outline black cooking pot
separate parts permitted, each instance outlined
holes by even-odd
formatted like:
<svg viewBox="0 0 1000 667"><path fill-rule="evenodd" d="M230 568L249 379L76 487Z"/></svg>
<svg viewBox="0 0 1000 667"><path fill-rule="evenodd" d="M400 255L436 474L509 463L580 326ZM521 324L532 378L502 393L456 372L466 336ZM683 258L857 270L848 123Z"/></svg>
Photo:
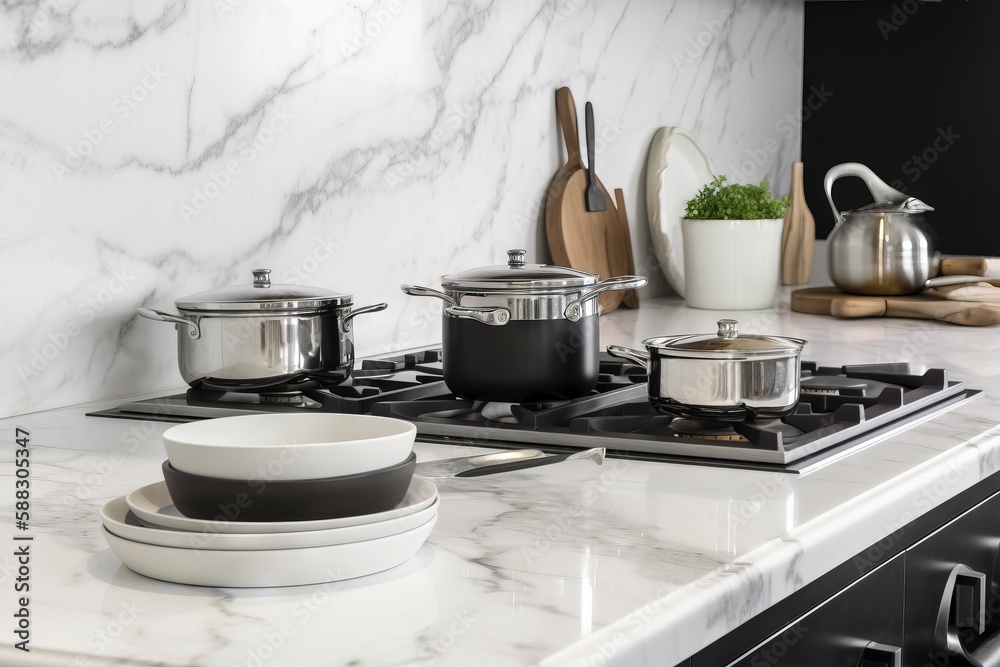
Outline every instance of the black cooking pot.
<svg viewBox="0 0 1000 667"><path fill-rule="evenodd" d="M482 267L442 277L443 291L403 284L402 291L415 296L434 296L446 302L442 323L444 380L451 391L462 397L483 401L514 402L575 398L586 394L594 388L598 378L599 324L600 307L596 298L603 291L635 289L646 284L646 277L624 276L601 281L597 275L559 266L524 264L525 250L508 250L509 260L507 265Z"/></svg>

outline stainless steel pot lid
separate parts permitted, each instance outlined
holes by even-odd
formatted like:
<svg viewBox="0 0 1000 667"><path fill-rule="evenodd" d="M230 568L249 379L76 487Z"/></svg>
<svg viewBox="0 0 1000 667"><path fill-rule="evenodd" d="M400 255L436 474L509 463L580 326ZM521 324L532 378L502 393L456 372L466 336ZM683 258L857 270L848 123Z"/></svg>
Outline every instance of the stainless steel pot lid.
<svg viewBox="0 0 1000 667"><path fill-rule="evenodd" d="M274 284L270 283L270 269L254 269L253 274L253 283L216 288L178 299L174 302L178 309L189 311L235 312L258 311L276 312L293 311L317 311L329 307L343 306L352 304L353 296L325 289L300 285Z"/></svg>
<svg viewBox="0 0 1000 667"><path fill-rule="evenodd" d="M598 281L600 276L569 268L551 265L525 263L525 249L512 249L508 251L509 262L505 265L495 265L476 268L453 274L442 276L442 287L446 289L465 291L473 290L486 291L532 291L543 292L548 290L595 285Z"/></svg>
<svg viewBox="0 0 1000 667"><path fill-rule="evenodd" d="M672 337L661 337L648 339L642 342L650 351L665 352L687 357L725 358L764 355L794 355L800 352L807 341L801 339L768 335L738 334L738 320L722 319L717 322L719 328L717 333L713 335L692 334Z"/></svg>

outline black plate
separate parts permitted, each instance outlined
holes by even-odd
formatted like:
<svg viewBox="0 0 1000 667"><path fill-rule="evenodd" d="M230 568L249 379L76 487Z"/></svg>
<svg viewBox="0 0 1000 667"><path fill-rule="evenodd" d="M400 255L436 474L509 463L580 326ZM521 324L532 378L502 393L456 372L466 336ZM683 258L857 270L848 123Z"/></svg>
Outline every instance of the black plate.
<svg viewBox="0 0 1000 667"><path fill-rule="evenodd" d="M164 478L173 503L180 512L187 517L208 520L269 522L278 521L309 521L363 515L392 509L401 502L409 486L416 464L416 455L412 452L406 460L396 465L374 471L345 476L308 480L272 481L262 479L247 481L207 477L179 471L165 461L162 467Z"/></svg>

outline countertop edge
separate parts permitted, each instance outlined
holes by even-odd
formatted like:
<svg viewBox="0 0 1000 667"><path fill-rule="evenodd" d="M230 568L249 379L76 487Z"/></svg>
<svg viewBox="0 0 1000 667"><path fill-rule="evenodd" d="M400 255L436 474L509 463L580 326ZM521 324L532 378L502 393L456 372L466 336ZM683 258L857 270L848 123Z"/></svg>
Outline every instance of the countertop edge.
<svg viewBox="0 0 1000 667"><path fill-rule="evenodd" d="M675 665L697 653L744 623L876 544L887 552L893 545L881 544L907 524L1000 470L1000 429L991 429L860 495L799 527L745 554L739 560L666 595L653 595L629 614L542 661L543 667L568 667L660 664Z"/></svg>

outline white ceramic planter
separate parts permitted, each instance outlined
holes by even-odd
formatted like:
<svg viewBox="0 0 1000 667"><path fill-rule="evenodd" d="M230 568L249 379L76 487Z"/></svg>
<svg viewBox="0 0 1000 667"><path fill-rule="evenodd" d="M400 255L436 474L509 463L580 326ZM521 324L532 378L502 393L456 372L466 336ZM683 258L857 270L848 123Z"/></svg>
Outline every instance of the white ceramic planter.
<svg viewBox="0 0 1000 667"><path fill-rule="evenodd" d="M684 255L685 293L687 304L695 308L735 310L770 308L774 300L780 283L780 249L783 219L761 220L682 220Z"/></svg>

